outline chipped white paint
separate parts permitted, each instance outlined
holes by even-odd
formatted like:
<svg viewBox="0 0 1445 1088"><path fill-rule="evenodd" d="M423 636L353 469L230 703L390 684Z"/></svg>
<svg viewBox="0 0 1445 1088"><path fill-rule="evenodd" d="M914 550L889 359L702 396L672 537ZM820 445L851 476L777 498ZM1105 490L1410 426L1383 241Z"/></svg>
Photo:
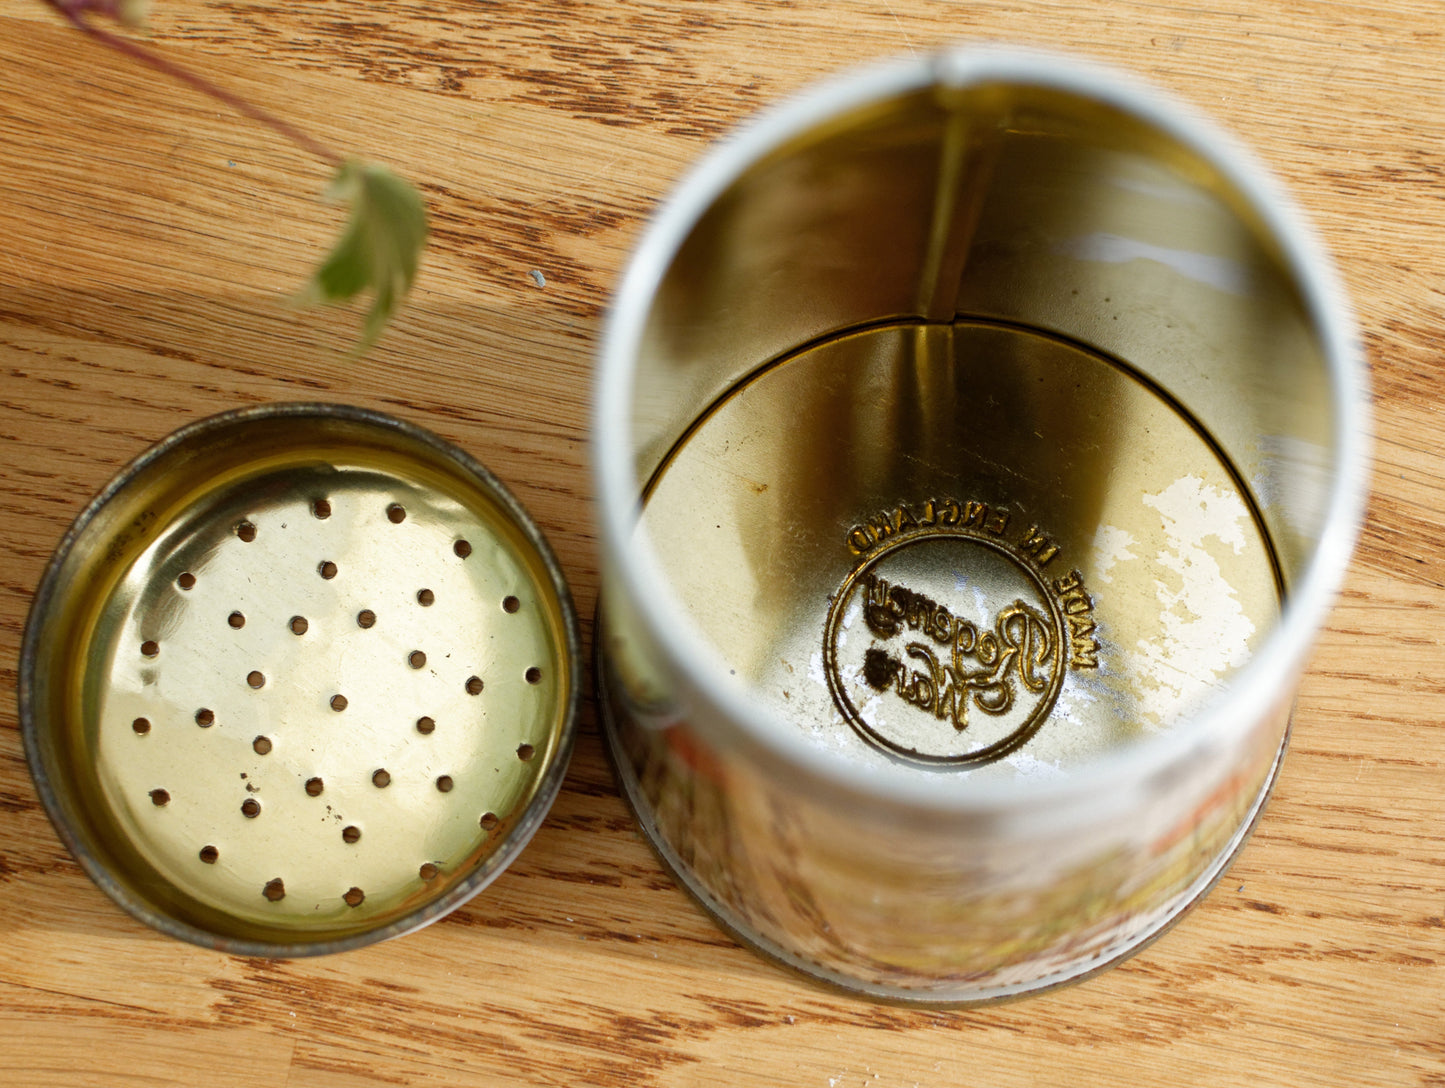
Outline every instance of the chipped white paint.
<svg viewBox="0 0 1445 1088"><path fill-rule="evenodd" d="M821 651L815 651L809 659L807 675L810 681L827 687L828 682Z"/></svg>
<svg viewBox="0 0 1445 1088"><path fill-rule="evenodd" d="M1139 679L1140 712L1161 725L1171 722L1226 673L1246 661L1255 627L1211 550L1210 540L1239 554L1243 548L1250 514L1236 493L1216 488L1193 476L1183 477L1160 493L1143 495L1142 502L1159 513L1162 525L1162 546L1154 562L1176 578L1154 580L1159 607L1160 637L1138 641L1130 662Z"/></svg>
<svg viewBox="0 0 1445 1088"><path fill-rule="evenodd" d="M1039 759L1024 750L1019 750L1005 757L1003 761L1015 770L1020 778L1047 779L1064 778L1066 774L1059 761L1047 762Z"/></svg>
<svg viewBox="0 0 1445 1088"><path fill-rule="evenodd" d="M1107 584L1113 581L1110 571L1117 563L1140 558L1128 549L1136 540L1127 530L1107 525L1099 525L1093 542L1094 562L1093 577L1095 581Z"/></svg>

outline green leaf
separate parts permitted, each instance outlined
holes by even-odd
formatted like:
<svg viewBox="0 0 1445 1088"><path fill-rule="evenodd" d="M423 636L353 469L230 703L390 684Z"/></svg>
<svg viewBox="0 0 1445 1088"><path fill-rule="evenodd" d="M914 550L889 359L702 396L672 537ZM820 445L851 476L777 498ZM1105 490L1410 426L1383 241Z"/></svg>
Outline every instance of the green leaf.
<svg viewBox="0 0 1445 1088"><path fill-rule="evenodd" d="M361 353L373 344L414 283L428 228L423 200L413 186L381 165L350 159L341 165L325 191L326 198L350 205L350 216L337 242L300 294L304 304L329 304L345 301L369 289L375 292L356 352Z"/></svg>

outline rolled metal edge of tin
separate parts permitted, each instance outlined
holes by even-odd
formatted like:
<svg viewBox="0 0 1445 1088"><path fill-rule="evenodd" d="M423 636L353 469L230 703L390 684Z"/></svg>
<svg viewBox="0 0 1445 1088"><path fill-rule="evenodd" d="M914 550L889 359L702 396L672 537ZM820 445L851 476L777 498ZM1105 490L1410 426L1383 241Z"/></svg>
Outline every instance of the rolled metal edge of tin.
<svg viewBox="0 0 1445 1088"><path fill-rule="evenodd" d="M719 744L740 747L798 787L826 796L842 790L860 801L957 812L985 811L1090 794L1124 778L1139 780L1167 772L1207 737L1229 745L1251 728L1257 708L1269 705L1282 678L1299 673L1345 576L1364 516L1371 442L1368 380L1354 317L1332 262L1292 201L1252 152L1195 109L1133 76L1099 64L1045 51L989 46L958 48L842 73L755 117L715 147L673 188L632 253L602 339L592 421L592 450L601 544L621 587L634 601L648 636L717 714L699 715L691 723ZM854 107L930 86L964 87L993 80L1030 84L1093 98L1141 119L1201 154L1243 195L1276 239L1319 333L1328 373L1338 457L1319 541L1264 646L1232 677L1228 690L1202 707L1190 724L1077 767L1067 778L1010 783L978 782L962 792L947 778L930 782L905 769L856 767L829 757L795 732L773 729L766 711L710 673L712 654L669 587L653 575L660 563L648 538L632 536L641 503L628 440L637 351L653 295L673 257L706 210L753 163L811 128Z"/></svg>
<svg viewBox="0 0 1445 1088"><path fill-rule="evenodd" d="M32 599L25 626L19 663L17 699L23 747L37 794L58 837L94 883L131 916L162 933L217 952L240 956L291 959L348 951L419 930L464 905L500 875L530 841L547 816L565 778L575 738L584 680L580 631L569 587L549 543L519 501L487 468L464 451L425 428L368 408L325 402L278 402L219 413L191 422L152 445L121 469L73 520L51 556ZM184 444L215 430L262 419L332 419L393 432L451 461L504 512L544 566L560 613L569 685L561 717L558 747L523 815L510 830L502 846L462 880L408 914L383 925L337 939L289 942L259 941L226 937L162 913L135 894L87 847L68 822L41 751L34 698L34 685L42 628L55 601L61 569L88 525L137 475Z"/></svg>

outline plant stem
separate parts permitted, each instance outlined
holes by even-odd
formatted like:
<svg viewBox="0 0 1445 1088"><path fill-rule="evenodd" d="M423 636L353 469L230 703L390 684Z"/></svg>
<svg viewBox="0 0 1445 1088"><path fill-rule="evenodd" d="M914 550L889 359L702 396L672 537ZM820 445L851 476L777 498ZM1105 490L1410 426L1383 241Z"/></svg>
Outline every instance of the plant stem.
<svg viewBox="0 0 1445 1088"><path fill-rule="evenodd" d="M205 94L269 128L334 167L340 167L344 161L343 157L288 122L249 102L238 95L221 87L130 40L94 25L85 18L85 12L99 10L111 15L113 6L86 0L43 0L74 26L99 42Z"/></svg>

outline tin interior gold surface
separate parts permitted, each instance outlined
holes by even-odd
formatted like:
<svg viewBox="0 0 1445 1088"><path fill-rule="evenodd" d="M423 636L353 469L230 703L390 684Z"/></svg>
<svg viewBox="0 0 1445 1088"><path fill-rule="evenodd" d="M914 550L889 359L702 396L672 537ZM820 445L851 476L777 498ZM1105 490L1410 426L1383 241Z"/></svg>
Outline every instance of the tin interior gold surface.
<svg viewBox="0 0 1445 1088"><path fill-rule="evenodd" d="M134 475L85 528L60 575L43 668L52 783L86 848L127 895L160 915L226 938L281 943L332 941L427 920L427 908L502 865L545 782L558 781L572 694L564 607L551 588L545 562L499 502L438 451L401 434L348 421L264 418L178 447Z"/></svg>
<svg viewBox="0 0 1445 1088"><path fill-rule="evenodd" d="M1056 776L1073 764L1172 726L1243 664L1278 619L1280 581L1272 548L1247 487L1204 429L1176 402L1124 364L1061 337L1010 324L963 319L948 323L896 322L828 338L757 371L713 405L684 437L653 478L638 531L650 535L668 584L714 647L724 672L772 709L781 728L797 728L845 759L905 761L944 771L1010 776Z"/></svg>

